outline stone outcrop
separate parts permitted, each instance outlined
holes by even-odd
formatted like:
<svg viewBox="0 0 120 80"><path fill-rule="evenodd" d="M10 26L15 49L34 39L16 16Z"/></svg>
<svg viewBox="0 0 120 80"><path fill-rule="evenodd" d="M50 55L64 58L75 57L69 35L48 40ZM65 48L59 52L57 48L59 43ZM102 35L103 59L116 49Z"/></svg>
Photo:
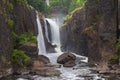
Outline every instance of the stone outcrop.
<svg viewBox="0 0 120 80"><path fill-rule="evenodd" d="M76 57L74 54L65 52L65 53L62 54L58 57L57 62L58 63L63 64L64 67L72 67L76 65L75 63Z"/></svg>
<svg viewBox="0 0 120 80"><path fill-rule="evenodd" d="M70 20L69 19L61 29L61 35L62 50L65 51L69 51L74 52L78 54L88 56L89 58L89 62L92 63L96 63L102 67L102 68L106 68L109 58L111 55L116 53L113 45L114 45L116 40L116 36L117 32L116 33L117 28L116 13L117 5L115 0L87 0L87 1L83 8L76 11L71 15ZM102 66L103 65L105 66Z"/></svg>
<svg viewBox="0 0 120 80"><path fill-rule="evenodd" d="M76 65L75 62L75 60L71 60L63 64L64 67L72 67Z"/></svg>
<svg viewBox="0 0 120 80"><path fill-rule="evenodd" d="M50 62L49 58L43 55L39 55L38 57L38 61L39 60L46 64L50 63Z"/></svg>
<svg viewBox="0 0 120 80"><path fill-rule="evenodd" d="M32 58L36 58L38 55L38 50L37 43L27 42L26 43L20 46L19 45L19 49L25 52L28 56Z"/></svg>
<svg viewBox="0 0 120 80"><path fill-rule="evenodd" d="M36 12L33 8L29 7L26 3L20 3L20 0L18 3L17 0L0 0L0 69L4 70L4 72L7 72L2 76L8 75L7 70L11 69L12 67L10 59L11 55L11 53L13 50L13 45L14 47L13 40L14 40L13 37L13 33L16 33L17 35L21 35L21 34L30 32L34 34L35 35L37 35L37 27L36 16ZM27 49L30 48L30 45L28 48L26 47ZM25 48L25 46L29 46L28 45L24 45ZM36 53L37 51L37 46L36 48ZM2 73L2 71L0 71L0 73ZM21 49L23 47L22 45ZM12 69L11 72L12 74ZM1 75L3 74L0 74Z"/></svg>
<svg viewBox="0 0 120 80"><path fill-rule="evenodd" d="M52 76L60 76L61 72L58 70L53 69L55 68L51 68L47 67L49 68L46 67L44 68L37 69L35 70L36 74L37 74L41 76L49 77Z"/></svg>
<svg viewBox="0 0 120 80"><path fill-rule="evenodd" d="M39 55L39 56L32 60L31 63L31 69L37 69L41 67L46 67L48 63L49 65L50 61L49 58L43 55Z"/></svg>

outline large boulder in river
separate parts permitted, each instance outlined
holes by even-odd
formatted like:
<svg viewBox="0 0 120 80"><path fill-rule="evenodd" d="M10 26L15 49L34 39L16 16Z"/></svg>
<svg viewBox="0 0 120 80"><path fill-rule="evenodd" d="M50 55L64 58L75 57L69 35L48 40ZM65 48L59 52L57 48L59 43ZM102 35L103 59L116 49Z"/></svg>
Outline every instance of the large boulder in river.
<svg viewBox="0 0 120 80"><path fill-rule="evenodd" d="M71 67L75 65L76 56L74 54L70 53L64 53L58 57L57 62L58 63L62 64L66 67ZM72 62L72 63L71 64L71 62Z"/></svg>
<svg viewBox="0 0 120 80"><path fill-rule="evenodd" d="M32 64L33 67L31 68L36 69L41 67L45 67L45 65L42 61L36 60L34 60Z"/></svg>
<svg viewBox="0 0 120 80"><path fill-rule="evenodd" d="M32 69L38 69L42 67L46 67L47 64L50 64L50 62L49 58L43 55L39 55L38 58L37 58L33 60L32 61Z"/></svg>
<svg viewBox="0 0 120 80"><path fill-rule="evenodd" d="M50 62L49 58L43 55L39 55L38 58L39 61L41 61L46 64L50 63Z"/></svg>
<svg viewBox="0 0 120 80"><path fill-rule="evenodd" d="M64 67L72 67L76 65L75 62L75 60L71 60L63 64Z"/></svg>

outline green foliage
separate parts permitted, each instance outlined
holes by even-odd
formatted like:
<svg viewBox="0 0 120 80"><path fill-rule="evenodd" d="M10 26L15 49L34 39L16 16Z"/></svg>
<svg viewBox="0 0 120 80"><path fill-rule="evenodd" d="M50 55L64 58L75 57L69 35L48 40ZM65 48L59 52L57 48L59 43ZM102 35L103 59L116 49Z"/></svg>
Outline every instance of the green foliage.
<svg viewBox="0 0 120 80"><path fill-rule="evenodd" d="M72 17L72 15L67 15L64 19L65 22L71 19Z"/></svg>
<svg viewBox="0 0 120 80"><path fill-rule="evenodd" d="M30 61L30 57L29 57L24 53L25 52L17 49L14 49L11 56L11 60L12 64L16 65L20 67L27 67L29 65Z"/></svg>
<svg viewBox="0 0 120 80"><path fill-rule="evenodd" d="M69 12L70 13L77 8L82 7L84 4L86 0L49 0L50 5L48 6L46 5L45 0L27 0L28 4L29 4L35 8L37 10L43 12L48 13L52 11L54 9L58 10L59 8L59 12L61 10L65 10L65 12Z"/></svg>
<svg viewBox="0 0 120 80"><path fill-rule="evenodd" d="M71 0L71 2L69 6L68 13L69 13L73 12L76 8L81 8L84 4L86 1L87 0Z"/></svg>
<svg viewBox="0 0 120 80"><path fill-rule="evenodd" d="M43 12L45 11L45 0L27 0L28 4L32 6L37 10Z"/></svg>
<svg viewBox="0 0 120 80"><path fill-rule="evenodd" d="M50 6L47 6L47 10L50 11L55 8L59 8L59 10L64 8L66 5L67 7L66 2L68 0L50 0Z"/></svg>
<svg viewBox="0 0 120 80"><path fill-rule="evenodd" d="M24 6L26 3L27 5L27 0L15 0L17 3Z"/></svg>
<svg viewBox="0 0 120 80"><path fill-rule="evenodd" d="M12 3L9 3L8 6L9 9L12 10L14 9L12 8L14 8Z"/></svg>
<svg viewBox="0 0 120 80"><path fill-rule="evenodd" d="M117 64L119 61L119 56L116 54L112 55L109 59L109 63L112 64Z"/></svg>
<svg viewBox="0 0 120 80"><path fill-rule="evenodd" d="M10 27L13 28L14 24L14 21L12 19L8 19L7 22Z"/></svg>
<svg viewBox="0 0 120 80"><path fill-rule="evenodd" d="M46 7L50 10L51 10L55 8L59 8L59 11L61 9L65 9L66 11L66 12L70 13L76 9L77 8L79 8L83 6L86 0L50 0L50 6Z"/></svg>
<svg viewBox="0 0 120 80"><path fill-rule="evenodd" d="M115 45L116 51L120 51L120 39L118 39L116 44Z"/></svg>
<svg viewBox="0 0 120 80"><path fill-rule="evenodd" d="M16 48L21 45L27 42L36 42L37 41L37 37L35 36L31 33L22 34L19 36L14 32L12 32L12 35L14 48Z"/></svg>
<svg viewBox="0 0 120 80"><path fill-rule="evenodd" d="M19 36L19 44L23 44L27 42L36 42L37 40L36 36L35 36L31 33L25 33L27 34L23 34Z"/></svg>

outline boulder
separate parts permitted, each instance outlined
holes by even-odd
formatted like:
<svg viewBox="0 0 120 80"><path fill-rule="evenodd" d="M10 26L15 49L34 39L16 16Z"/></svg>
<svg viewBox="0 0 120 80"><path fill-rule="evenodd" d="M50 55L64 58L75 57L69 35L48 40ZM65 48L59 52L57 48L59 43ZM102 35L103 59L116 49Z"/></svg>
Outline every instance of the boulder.
<svg viewBox="0 0 120 80"><path fill-rule="evenodd" d="M30 74L28 73L31 71L26 68L17 68L15 69L14 67L13 74L14 75L25 75Z"/></svg>
<svg viewBox="0 0 120 80"><path fill-rule="evenodd" d="M61 65L59 64L54 64L48 63L50 64L47 64L44 66L56 68L61 68Z"/></svg>
<svg viewBox="0 0 120 80"><path fill-rule="evenodd" d="M34 60L33 63L33 68L36 69L40 67L44 67L45 65L42 61L36 60Z"/></svg>
<svg viewBox="0 0 120 80"><path fill-rule="evenodd" d="M50 62L49 58L43 55L39 55L38 58L38 60L44 63L45 64L51 63Z"/></svg>
<svg viewBox="0 0 120 80"><path fill-rule="evenodd" d="M75 55L71 53L65 53L67 52L64 53L58 57L57 62L58 63L63 64L71 60L75 61L76 60L76 56Z"/></svg>
<svg viewBox="0 0 120 80"><path fill-rule="evenodd" d="M75 62L75 60L71 60L63 64L64 67L72 67L76 65Z"/></svg>
<svg viewBox="0 0 120 80"><path fill-rule="evenodd" d="M4 77L11 75L13 73L13 69L11 68L4 69L2 68L1 67L0 72L0 80L3 80L1 78Z"/></svg>
<svg viewBox="0 0 120 80"><path fill-rule="evenodd" d="M45 65L50 64L50 62L49 58L43 55L39 55L37 58L32 60L31 63L32 67L30 68L37 69L41 67L48 67Z"/></svg>
<svg viewBox="0 0 120 80"><path fill-rule="evenodd" d="M32 58L36 58L38 55L38 50L37 43L29 42L27 42L25 43L19 47L19 49L25 51L26 54Z"/></svg>
<svg viewBox="0 0 120 80"><path fill-rule="evenodd" d="M60 76L61 72L58 70L53 69L55 68L45 67L43 68L41 68L34 70L36 73L38 75L47 77L47 76L51 77L49 76Z"/></svg>

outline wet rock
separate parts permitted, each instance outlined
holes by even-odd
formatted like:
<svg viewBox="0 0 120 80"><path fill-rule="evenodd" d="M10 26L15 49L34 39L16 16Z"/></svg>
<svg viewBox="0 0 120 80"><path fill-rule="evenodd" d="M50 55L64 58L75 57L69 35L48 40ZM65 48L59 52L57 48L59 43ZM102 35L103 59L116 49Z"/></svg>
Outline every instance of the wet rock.
<svg viewBox="0 0 120 80"><path fill-rule="evenodd" d="M117 65L112 65L111 68L115 70L117 69L120 70L119 67L120 69L120 65L119 65L115 64Z"/></svg>
<svg viewBox="0 0 120 80"><path fill-rule="evenodd" d="M48 67L60 68L62 66L59 64L53 64L49 63L49 64L44 65Z"/></svg>
<svg viewBox="0 0 120 80"><path fill-rule="evenodd" d="M30 70L29 70L26 68L17 68L15 69L14 67L13 74L14 75L24 75L29 74Z"/></svg>
<svg viewBox="0 0 120 80"><path fill-rule="evenodd" d="M98 73L108 75L109 74L113 74L120 75L120 69L118 67L117 69L107 70L102 70L102 69L97 71L100 72Z"/></svg>
<svg viewBox="0 0 120 80"><path fill-rule="evenodd" d="M71 60L75 60L74 61L76 60L76 56L74 54L70 53L64 53L58 57L57 62L58 63L63 64Z"/></svg>
<svg viewBox="0 0 120 80"><path fill-rule="evenodd" d="M44 68L40 68L33 71L37 72L35 73L41 76L60 76L61 72L58 70L53 69L55 68L45 67Z"/></svg>
<svg viewBox="0 0 120 80"><path fill-rule="evenodd" d="M63 64L64 67L72 67L76 65L75 62L75 60L71 60Z"/></svg>
<svg viewBox="0 0 120 80"><path fill-rule="evenodd" d="M50 64L50 62L49 58L43 55L39 55L35 60L34 58L32 62L31 60L32 67L30 68L37 69L41 67L47 67L48 64Z"/></svg>
<svg viewBox="0 0 120 80"><path fill-rule="evenodd" d="M50 63L50 62L49 58L43 55L39 55L38 58L39 61L41 61L46 64Z"/></svg>
<svg viewBox="0 0 120 80"><path fill-rule="evenodd" d="M20 46L19 49L25 51L26 54L32 58L36 58L38 54L38 50L37 43L30 42L26 42L26 43Z"/></svg>
<svg viewBox="0 0 120 80"><path fill-rule="evenodd" d="M58 57L57 62L58 63L63 64L64 67L71 67L75 66L75 64L76 56L74 54L70 53L64 53Z"/></svg>
<svg viewBox="0 0 120 80"><path fill-rule="evenodd" d="M34 61L33 62L33 68L35 69L40 67L44 67L45 65L42 61L36 60Z"/></svg>
<svg viewBox="0 0 120 80"><path fill-rule="evenodd" d="M4 77L5 77L12 74L13 72L12 68L7 68L9 69L1 69L0 72L0 78ZM1 80L2 79L0 79L0 80Z"/></svg>

